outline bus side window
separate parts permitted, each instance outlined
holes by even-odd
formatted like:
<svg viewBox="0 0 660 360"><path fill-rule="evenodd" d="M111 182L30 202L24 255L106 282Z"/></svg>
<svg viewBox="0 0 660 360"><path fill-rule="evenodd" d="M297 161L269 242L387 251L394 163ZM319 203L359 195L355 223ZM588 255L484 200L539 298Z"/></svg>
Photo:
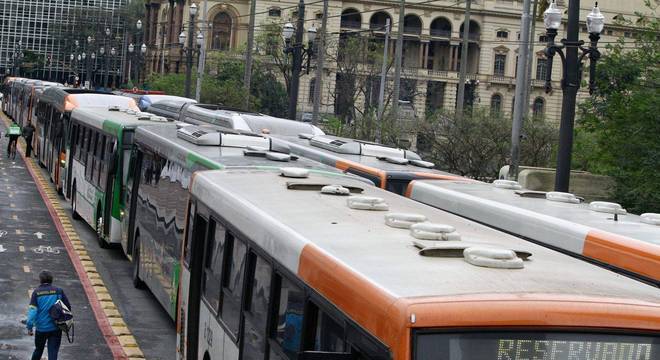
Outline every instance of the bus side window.
<svg viewBox="0 0 660 360"><path fill-rule="evenodd" d="M242 359L249 360L263 360L266 350L267 328L271 289L272 267L266 260L254 253L250 253L248 260L248 271L250 282L245 299L244 320L242 348Z"/></svg>
<svg viewBox="0 0 660 360"><path fill-rule="evenodd" d="M321 309L314 303L310 302L309 305L307 323L309 329L314 329L313 334L309 334L311 341L306 341L307 350L340 353L345 352L345 333L344 326L339 322L334 319Z"/></svg>
<svg viewBox="0 0 660 360"><path fill-rule="evenodd" d="M297 359L302 339L302 335L304 304L305 297L302 289L295 285L289 280L278 275L277 278L280 285L276 303L275 303L277 311L274 315L275 319L272 323L270 336L272 340L269 355L269 359Z"/></svg>
<svg viewBox="0 0 660 360"><path fill-rule="evenodd" d="M71 153L71 156L74 156L75 152L76 143L75 142L77 135L79 129L78 124L74 123L72 127L72 136L71 134L72 139L69 143L69 149ZM70 159L66 159L67 161Z"/></svg>
<svg viewBox="0 0 660 360"><path fill-rule="evenodd" d="M222 285L221 318L224 323L230 330L236 339L239 328L241 309L241 299L245 270L245 260L247 251L247 247L245 243L239 239L234 237L231 233L228 233L226 239L227 244L225 248L226 256L224 260L223 278Z"/></svg>
<svg viewBox="0 0 660 360"><path fill-rule="evenodd" d="M87 163L85 169L85 177L90 183L94 183L92 179L93 169L95 165L94 160L94 155L98 140L98 133L95 131L90 131L90 140L89 147L87 155Z"/></svg>
<svg viewBox="0 0 660 360"><path fill-rule="evenodd" d="M74 150L74 158L78 160L80 160L81 148L83 145L83 134L85 130L85 128L79 125L78 127L78 131L76 136Z"/></svg>
<svg viewBox="0 0 660 360"><path fill-rule="evenodd" d="M89 157L88 159L88 155L91 139L91 130L87 128L85 128L83 141L83 145L81 149L81 158L83 159L82 163L83 162L85 168L85 170L88 163Z"/></svg>
<svg viewBox="0 0 660 360"><path fill-rule="evenodd" d="M217 314L220 308L221 283L222 277L221 275L223 267L224 250L226 241L226 229L214 219L211 219L209 235L206 243L203 280L202 283L203 295L211 307L213 312Z"/></svg>
<svg viewBox="0 0 660 360"><path fill-rule="evenodd" d="M94 181L102 190L106 190L105 189L106 178L101 175L107 167L104 160L104 152L106 144L106 136L100 134L98 143L95 154L96 158L95 163L97 164L94 169Z"/></svg>

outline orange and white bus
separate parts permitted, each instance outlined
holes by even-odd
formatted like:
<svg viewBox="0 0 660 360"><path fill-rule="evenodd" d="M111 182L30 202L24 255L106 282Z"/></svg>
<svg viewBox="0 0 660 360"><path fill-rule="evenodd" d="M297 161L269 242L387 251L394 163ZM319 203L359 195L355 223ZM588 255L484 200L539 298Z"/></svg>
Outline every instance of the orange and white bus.
<svg viewBox="0 0 660 360"><path fill-rule="evenodd" d="M390 147L376 143L337 137L329 135L301 134L297 136L285 136L273 133L272 137L287 144L291 149L292 153L315 160L348 173L363 177L373 182L379 187L398 194L403 194L409 182L416 179L439 179L443 180L466 179L461 176L434 169L434 164L423 160L420 156L413 151ZM249 117L246 121L251 125Z"/></svg>
<svg viewBox="0 0 660 360"><path fill-rule="evenodd" d="M72 110L76 108L101 108L106 111L108 107L117 106L138 111L137 106L134 100L126 97L88 90L76 88L50 87L44 91L39 97L36 109L37 120L35 125L36 129L36 138L40 164L48 169L51 179L55 185L58 192L63 193L66 198L70 198L71 183L66 179L71 176L63 171L67 166L66 145L69 141L71 121L70 116Z"/></svg>
<svg viewBox="0 0 660 360"><path fill-rule="evenodd" d="M245 176L244 169L198 172L192 179L184 245L177 351L179 359L223 360L230 359L354 359L443 360L522 359L590 360L625 359L647 360L660 358L660 292L654 287L525 240L352 179L313 173L293 179L266 170Z"/></svg>
<svg viewBox="0 0 660 360"><path fill-rule="evenodd" d="M434 207L439 208L567 253L660 286L660 214L647 213L640 216L629 213L618 204L609 202L595 201L587 204L581 199L569 193L529 191L521 188L518 183L506 180L497 180L492 184L477 182L451 181L414 181L409 185L407 194L410 198Z"/></svg>

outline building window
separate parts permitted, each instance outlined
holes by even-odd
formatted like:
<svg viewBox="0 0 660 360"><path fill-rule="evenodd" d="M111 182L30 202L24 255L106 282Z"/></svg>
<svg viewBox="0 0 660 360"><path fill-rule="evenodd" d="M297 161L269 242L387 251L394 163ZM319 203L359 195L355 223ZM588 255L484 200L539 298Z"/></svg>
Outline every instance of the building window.
<svg viewBox="0 0 660 360"><path fill-rule="evenodd" d="M606 30L606 34L609 36L612 36L613 35L613 31L611 30Z"/></svg>
<svg viewBox="0 0 660 360"><path fill-rule="evenodd" d="M277 8L272 8L268 10L268 16L271 17L281 17L281 9Z"/></svg>
<svg viewBox="0 0 660 360"><path fill-rule="evenodd" d="M548 42L548 38L547 35L540 35L539 38L539 42L543 43L547 43Z"/></svg>
<svg viewBox="0 0 660 360"><path fill-rule="evenodd" d="M544 108L545 102L543 98L539 97L534 100L533 107L533 115L536 116L542 116L544 112Z"/></svg>
<svg viewBox="0 0 660 360"><path fill-rule="evenodd" d="M490 105L492 114L498 114L501 112L502 100L502 96L499 94L494 94L491 98L491 103Z"/></svg>
<svg viewBox="0 0 660 360"><path fill-rule="evenodd" d="M315 15L315 19L318 20L322 20L323 18L323 13L321 12L317 12Z"/></svg>
<svg viewBox="0 0 660 360"><path fill-rule="evenodd" d="M309 90L308 99L308 103L312 104L314 102L315 84L315 80L317 79L311 79L309 83Z"/></svg>
<svg viewBox="0 0 660 360"><path fill-rule="evenodd" d="M508 38L508 31L500 30L498 32L497 30L496 37L499 38L504 39Z"/></svg>
<svg viewBox="0 0 660 360"><path fill-rule="evenodd" d="M546 80L547 76L547 59L543 58L538 58L537 60L536 73L536 79L542 80Z"/></svg>
<svg viewBox="0 0 660 360"><path fill-rule="evenodd" d="M232 26L233 21L229 14L225 12L220 12L215 16L213 20L213 24L212 49L217 50L229 50L231 46Z"/></svg>
<svg viewBox="0 0 660 360"><path fill-rule="evenodd" d="M505 54L497 54L495 55L494 68L494 75L498 75L503 76L505 72L506 56Z"/></svg>
<svg viewBox="0 0 660 360"><path fill-rule="evenodd" d="M628 38L632 37L632 32L628 31L625 31L624 33L624 37L627 38Z"/></svg>

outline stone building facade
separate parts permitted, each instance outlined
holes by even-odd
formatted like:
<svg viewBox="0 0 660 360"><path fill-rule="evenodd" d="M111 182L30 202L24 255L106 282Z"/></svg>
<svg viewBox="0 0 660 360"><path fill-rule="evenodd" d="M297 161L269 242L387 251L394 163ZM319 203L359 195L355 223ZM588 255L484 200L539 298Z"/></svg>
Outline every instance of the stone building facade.
<svg viewBox="0 0 660 360"><path fill-rule="evenodd" d="M411 0L406 2L402 88L414 88L412 102L417 118L422 118L428 109L451 109L455 107L459 71L464 13L464 2L446 1ZM515 93L515 77L520 41L520 15L523 2L510 0L473 0L469 34L466 94L466 101L476 104L490 106L493 110L511 114ZM181 30L187 29L190 0L147 0L147 28L146 37L149 48L148 65L151 71L178 72L184 71L185 62L178 40ZM384 25L388 17L393 25L390 43L390 59L394 56L398 15L398 1L329 1L328 36L331 45L333 38L353 34L382 40ZM203 14L204 0L195 0L199 9L198 19L207 21L206 46L209 51L225 51L244 47L247 40L250 0L217 1L208 0L205 19ZM547 95L544 90L545 58L543 51L546 39L543 22L538 20L533 38L534 45L529 103L529 113L542 114L549 120L559 122L562 93L560 87L561 70L560 59L556 57L553 69L554 91ZM643 0L628 2L617 0L604 0L599 3L607 22L600 41L600 49L622 37L632 37L634 29L617 23L616 19L635 19L634 11L645 11ZM256 32L263 31L265 23L285 24L297 15L296 0L265 0L256 2ZM322 92L322 113L335 113L335 84L338 78L335 63L328 61ZM300 113L311 112L312 98L313 72L301 79L298 108ZM306 1L305 26L315 25L321 27L322 1ZM583 1L581 8L581 39L588 41L585 20L594 3ZM557 40L563 38L566 16ZM566 10L567 2L560 0L559 5ZM587 96L586 88L582 87L580 96ZM369 102L362 98L357 103ZM388 75L393 76L393 68Z"/></svg>

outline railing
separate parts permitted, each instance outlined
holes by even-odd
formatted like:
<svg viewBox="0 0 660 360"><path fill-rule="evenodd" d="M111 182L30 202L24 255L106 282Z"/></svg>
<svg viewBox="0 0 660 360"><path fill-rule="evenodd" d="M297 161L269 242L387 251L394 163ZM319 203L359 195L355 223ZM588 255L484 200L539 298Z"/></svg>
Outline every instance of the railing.
<svg viewBox="0 0 660 360"><path fill-rule="evenodd" d="M505 76L499 75L492 75L488 78L490 83L499 84L511 85L512 83L513 78Z"/></svg>
<svg viewBox="0 0 660 360"><path fill-rule="evenodd" d="M545 80L537 79L532 79L532 86L534 87L538 87L542 88L545 87Z"/></svg>
<svg viewBox="0 0 660 360"><path fill-rule="evenodd" d="M381 24L377 23L371 23L369 24L369 28L370 30L381 31L385 31L386 24L384 23Z"/></svg>
<svg viewBox="0 0 660 360"><path fill-rule="evenodd" d="M341 20L340 27L343 28L360 29L361 27L361 22L357 21L347 20Z"/></svg>
<svg viewBox="0 0 660 360"><path fill-rule="evenodd" d="M411 34L420 35L421 33L421 27L405 26L404 27L404 34Z"/></svg>
<svg viewBox="0 0 660 360"><path fill-rule="evenodd" d="M450 37L451 35L451 30L435 29L431 29L430 31L430 35L432 36L445 37Z"/></svg>
<svg viewBox="0 0 660 360"><path fill-rule="evenodd" d="M402 70L405 75L410 75L414 76L419 74L419 68L415 67L404 67Z"/></svg>
<svg viewBox="0 0 660 360"><path fill-rule="evenodd" d="M428 75L430 76L437 77L441 77L445 78L448 77L448 71L444 70L440 70L428 69Z"/></svg>

